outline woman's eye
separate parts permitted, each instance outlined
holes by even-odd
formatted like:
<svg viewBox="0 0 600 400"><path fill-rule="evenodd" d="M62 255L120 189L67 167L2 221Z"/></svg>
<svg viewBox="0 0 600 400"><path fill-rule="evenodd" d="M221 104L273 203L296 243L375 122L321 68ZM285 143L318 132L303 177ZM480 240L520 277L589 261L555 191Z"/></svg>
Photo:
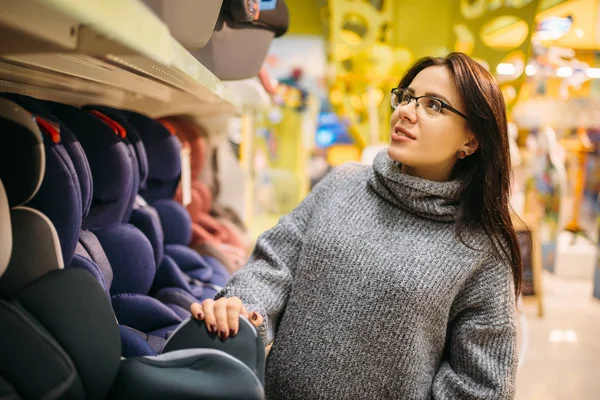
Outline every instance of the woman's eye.
<svg viewBox="0 0 600 400"><path fill-rule="evenodd" d="M434 111L440 112L442 107L440 102L433 99L427 99L426 102L426 107Z"/></svg>

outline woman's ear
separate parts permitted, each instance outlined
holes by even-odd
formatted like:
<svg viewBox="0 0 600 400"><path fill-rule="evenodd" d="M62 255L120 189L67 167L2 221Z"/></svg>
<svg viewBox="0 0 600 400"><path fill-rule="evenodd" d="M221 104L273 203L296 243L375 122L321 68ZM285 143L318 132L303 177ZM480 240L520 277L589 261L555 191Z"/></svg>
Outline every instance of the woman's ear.
<svg viewBox="0 0 600 400"><path fill-rule="evenodd" d="M467 142L465 142L464 147L468 154L473 154L478 148L478 142L474 134L470 133L467 133Z"/></svg>

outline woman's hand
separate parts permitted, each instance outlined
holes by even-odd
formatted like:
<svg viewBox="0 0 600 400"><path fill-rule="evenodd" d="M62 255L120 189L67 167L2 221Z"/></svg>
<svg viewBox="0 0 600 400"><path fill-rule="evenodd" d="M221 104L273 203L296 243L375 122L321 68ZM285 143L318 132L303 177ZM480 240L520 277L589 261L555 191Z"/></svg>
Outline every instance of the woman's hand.
<svg viewBox="0 0 600 400"><path fill-rule="evenodd" d="M239 332L239 317L241 316L249 319L249 321L257 328L263 321L263 317L256 312L248 313L241 300L237 297L232 297L228 298L221 298L215 301L211 299L204 300L202 304L198 303L193 303L190 310L194 318L205 321L205 324L209 332L216 333L221 340L225 340L229 337L234 337Z"/></svg>

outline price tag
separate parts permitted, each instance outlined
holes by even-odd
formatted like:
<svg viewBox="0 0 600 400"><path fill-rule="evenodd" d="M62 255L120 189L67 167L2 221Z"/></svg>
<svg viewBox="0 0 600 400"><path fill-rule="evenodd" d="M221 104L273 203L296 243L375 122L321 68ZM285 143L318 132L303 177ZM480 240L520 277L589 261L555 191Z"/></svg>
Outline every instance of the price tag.
<svg viewBox="0 0 600 400"><path fill-rule="evenodd" d="M192 186L191 179L191 162L190 149L188 145L184 145L181 150L181 176L182 198L182 203L184 207L190 204L192 200L191 190Z"/></svg>

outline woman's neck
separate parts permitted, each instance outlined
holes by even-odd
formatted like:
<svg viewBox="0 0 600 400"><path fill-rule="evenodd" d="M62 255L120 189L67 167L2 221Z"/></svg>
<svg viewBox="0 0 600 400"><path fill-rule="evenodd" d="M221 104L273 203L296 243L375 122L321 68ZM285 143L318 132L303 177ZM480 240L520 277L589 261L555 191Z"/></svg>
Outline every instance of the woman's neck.
<svg viewBox="0 0 600 400"><path fill-rule="evenodd" d="M455 221L458 209L458 195L460 188L460 182L456 180L451 180L443 182L438 182L401 172L401 164L390 158L384 149L375 158L373 164L373 174L369 182L370 187L379 195L391 203L413 214L429 219L440 221Z"/></svg>
<svg viewBox="0 0 600 400"><path fill-rule="evenodd" d="M451 180L453 166L447 166L413 167L402 164L401 171L406 174L431 181L438 182L446 182Z"/></svg>

